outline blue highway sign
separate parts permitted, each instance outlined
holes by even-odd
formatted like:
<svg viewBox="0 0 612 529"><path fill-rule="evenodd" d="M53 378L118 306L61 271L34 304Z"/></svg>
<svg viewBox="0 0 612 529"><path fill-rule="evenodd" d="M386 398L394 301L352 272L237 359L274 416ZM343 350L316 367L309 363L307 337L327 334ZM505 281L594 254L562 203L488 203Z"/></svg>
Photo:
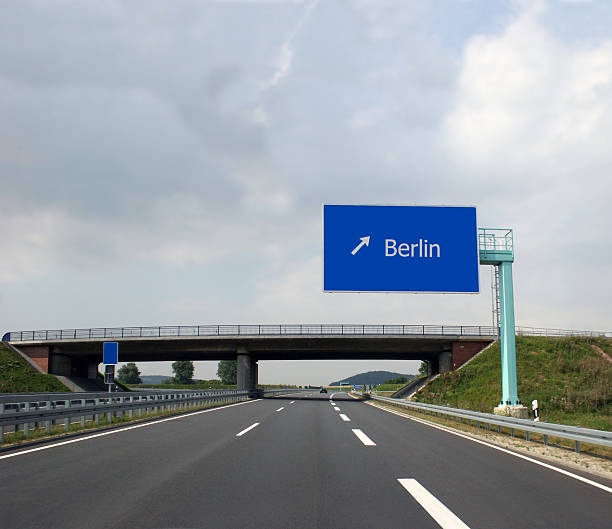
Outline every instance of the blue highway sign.
<svg viewBox="0 0 612 529"><path fill-rule="evenodd" d="M114 364L118 364L118 342L104 342L103 345L103 362L105 365Z"/></svg>
<svg viewBox="0 0 612 529"><path fill-rule="evenodd" d="M365 205L327 205L323 205L323 290L331 292L424 292L447 293L479 293L478 273L479 263L476 212L476 207L448 206L387 206Z"/></svg>

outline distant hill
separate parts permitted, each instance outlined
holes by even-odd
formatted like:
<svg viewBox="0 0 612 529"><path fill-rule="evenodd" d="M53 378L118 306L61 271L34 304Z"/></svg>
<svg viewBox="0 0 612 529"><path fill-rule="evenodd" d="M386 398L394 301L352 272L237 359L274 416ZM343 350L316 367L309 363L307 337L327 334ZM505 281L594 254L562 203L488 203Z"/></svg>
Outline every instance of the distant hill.
<svg viewBox="0 0 612 529"><path fill-rule="evenodd" d="M390 379L401 377L405 377L409 380L415 377L415 375L403 374L386 371L369 371L369 372L357 374L353 376L346 378L336 382L331 382L329 386L337 386L341 384L376 385L381 384Z"/></svg>
<svg viewBox="0 0 612 529"><path fill-rule="evenodd" d="M163 381L171 378L171 375L164 375L166 376L158 375L141 375L140 377L141 379L143 384L159 384L163 382Z"/></svg>

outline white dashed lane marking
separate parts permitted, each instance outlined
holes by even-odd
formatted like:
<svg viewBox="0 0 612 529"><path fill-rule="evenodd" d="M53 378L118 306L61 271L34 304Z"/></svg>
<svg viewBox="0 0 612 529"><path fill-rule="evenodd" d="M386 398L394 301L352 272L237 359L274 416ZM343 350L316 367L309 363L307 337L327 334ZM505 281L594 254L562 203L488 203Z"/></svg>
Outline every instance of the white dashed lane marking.
<svg viewBox="0 0 612 529"><path fill-rule="evenodd" d="M237 436L241 436L258 426L261 423L254 423L254 424L245 429L240 432L235 435Z"/></svg>
<svg viewBox="0 0 612 529"><path fill-rule="evenodd" d="M411 495L428 513L438 524L443 529L469 529L469 527L464 523L451 511L415 479L397 479L400 483Z"/></svg>
<svg viewBox="0 0 612 529"><path fill-rule="evenodd" d="M352 429L353 432L364 445L369 446L376 446L376 443L375 443L365 434L359 429Z"/></svg>

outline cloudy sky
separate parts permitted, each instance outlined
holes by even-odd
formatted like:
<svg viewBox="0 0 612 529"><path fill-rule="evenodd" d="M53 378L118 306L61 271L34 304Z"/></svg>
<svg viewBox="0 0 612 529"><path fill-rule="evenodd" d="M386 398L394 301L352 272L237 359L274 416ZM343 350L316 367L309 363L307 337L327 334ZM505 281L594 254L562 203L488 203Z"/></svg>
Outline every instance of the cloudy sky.
<svg viewBox="0 0 612 529"><path fill-rule="evenodd" d="M490 267L481 267L481 295L331 294L321 292L321 203L476 204L480 227L514 227L517 260L514 268L517 321L522 325L612 331L612 208L612 1L371 0L55 1L4 0L0 5L0 244L0 328L10 330L136 325L246 323L362 323L491 324ZM261 382L323 383L371 368L415 372L415 362L261 362ZM143 374L170 374L168 364L141 364ZM197 363L196 376L213 378L217 364Z"/></svg>

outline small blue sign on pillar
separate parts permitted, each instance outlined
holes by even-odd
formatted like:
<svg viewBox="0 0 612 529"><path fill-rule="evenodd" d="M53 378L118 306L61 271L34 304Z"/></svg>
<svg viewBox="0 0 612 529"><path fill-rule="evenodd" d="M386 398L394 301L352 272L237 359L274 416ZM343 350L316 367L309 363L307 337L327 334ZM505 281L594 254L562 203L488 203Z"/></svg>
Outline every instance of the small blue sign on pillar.
<svg viewBox="0 0 612 529"><path fill-rule="evenodd" d="M103 345L103 364L107 365L112 364L118 364L118 342L105 342Z"/></svg>
<svg viewBox="0 0 612 529"><path fill-rule="evenodd" d="M327 292L395 292L479 293L478 269L479 265L479 253L476 214L476 208L469 206L396 206L374 205L336 205L324 204L323 212L323 290Z"/></svg>

